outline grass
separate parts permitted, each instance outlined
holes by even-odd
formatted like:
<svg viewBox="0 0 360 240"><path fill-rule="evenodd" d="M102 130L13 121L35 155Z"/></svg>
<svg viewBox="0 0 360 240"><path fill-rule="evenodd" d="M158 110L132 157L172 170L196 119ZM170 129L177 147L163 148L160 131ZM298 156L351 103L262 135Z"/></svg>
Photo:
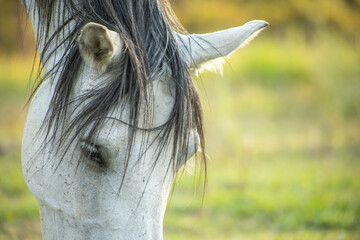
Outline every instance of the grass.
<svg viewBox="0 0 360 240"><path fill-rule="evenodd" d="M268 240L287 239L296 240L319 239L360 239L360 233L360 109L360 49L333 34L323 32L311 42L307 42L295 31L291 39L281 40L262 35L251 44L234 55L225 66L224 78L206 73L199 79L205 86L200 87L204 105L210 161L208 186L203 205L200 193L195 195L193 176L185 173L178 183L167 210L164 227L165 239L233 239ZM22 109L25 99L29 62L14 61L10 63L0 58L0 116L0 239L41 239L38 210L36 200L26 188L21 172L20 152L21 132L25 115Z"/></svg>
<svg viewBox="0 0 360 240"><path fill-rule="evenodd" d="M207 73L202 76L206 91L202 98L206 100L205 110L208 138L208 150L211 157L208 188L204 203L201 208L201 196L194 197L191 176L185 176L177 186L165 219L165 236L169 239L360 239L360 178L358 174L360 170L360 55L359 49L348 44L340 38L323 33L310 43L296 36L286 41L261 37L232 57L226 66L223 79Z"/></svg>
<svg viewBox="0 0 360 240"><path fill-rule="evenodd" d="M39 213L36 200L28 190L23 179L20 152L22 133L26 112L25 108L27 83L31 69L31 61L22 59L18 56L11 59L1 58L0 63L0 157L0 239L39 239L40 234Z"/></svg>

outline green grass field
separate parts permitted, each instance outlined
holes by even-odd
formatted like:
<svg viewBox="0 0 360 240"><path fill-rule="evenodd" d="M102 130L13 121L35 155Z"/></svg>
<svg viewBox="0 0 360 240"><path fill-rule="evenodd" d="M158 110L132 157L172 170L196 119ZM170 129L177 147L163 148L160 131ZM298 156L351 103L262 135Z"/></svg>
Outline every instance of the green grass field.
<svg viewBox="0 0 360 240"><path fill-rule="evenodd" d="M262 35L247 47L234 54L225 66L223 78L216 74L205 73L198 79L204 107L207 133L209 162L209 178L203 205L201 193L196 193L196 182L191 174L184 173L178 182L168 207L164 225L165 239L227 239L273 240L282 239L297 240L320 239L329 240L360 239L360 49L329 33L318 34L312 42L306 42L301 35L294 33L290 39L281 40ZM36 200L28 191L23 180L20 157L21 134L26 112L23 108L26 101L27 78L31 68L31 61L0 59L0 239L41 239L38 209Z"/></svg>

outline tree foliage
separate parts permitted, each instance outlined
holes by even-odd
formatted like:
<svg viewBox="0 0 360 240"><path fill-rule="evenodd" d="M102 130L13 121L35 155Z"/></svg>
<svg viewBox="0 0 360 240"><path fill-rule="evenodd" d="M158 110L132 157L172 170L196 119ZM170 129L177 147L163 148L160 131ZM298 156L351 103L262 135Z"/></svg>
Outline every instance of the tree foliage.
<svg viewBox="0 0 360 240"><path fill-rule="evenodd" d="M27 22L25 13L21 5L20 0L0 0L0 53L3 55L7 55L12 54L15 52L19 52L27 54L31 54L34 49L34 42L30 23Z"/></svg>
<svg viewBox="0 0 360 240"><path fill-rule="evenodd" d="M271 0L273 1L264 0L172 0L175 11L185 26L192 31L209 31L231 26L237 26L254 18L266 20L271 24L274 34L296 28L310 36L318 30L325 29L329 29L340 33L351 39L359 39L360 29L360 0Z"/></svg>
<svg viewBox="0 0 360 240"><path fill-rule="evenodd" d="M360 0L274 0L270 1L266 0L170 0L176 13L186 27L193 32L202 32L216 30L226 27L237 26L255 18L266 20L271 24L272 30L272 34L277 35L286 33L290 30L297 29L303 32L307 37L311 38L314 32L323 29L329 29L343 35L348 39L355 42L360 42ZM28 51L32 44L31 35L24 33L25 28L23 11L19 0L0 0L0 52L5 53L11 53L21 48L22 51Z"/></svg>

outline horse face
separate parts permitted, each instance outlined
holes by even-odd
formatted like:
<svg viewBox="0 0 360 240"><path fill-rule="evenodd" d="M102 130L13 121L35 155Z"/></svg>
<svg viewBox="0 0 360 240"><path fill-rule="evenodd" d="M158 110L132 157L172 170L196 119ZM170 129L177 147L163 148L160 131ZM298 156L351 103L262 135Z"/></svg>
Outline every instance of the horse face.
<svg viewBox="0 0 360 240"><path fill-rule="evenodd" d="M158 153L160 130L148 131L138 130L131 152L127 153L129 127L127 121L130 110L125 97L110 111L107 119L98 129L92 142L86 142L86 131L74 136L76 140L57 148L56 141L45 144L46 134L41 127L47 121L46 114L54 92L54 85L45 80L31 103L24 132L22 157L24 177L29 188L39 201L43 235L44 239L162 239L162 222L165 211L167 199L175 174L169 166L169 162L172 156L172 143ZM79 73L72 93L72 97L91 91L106 81L106 70L109 65L120 60L124 46L119 35L98 24L90 23L83 28L79 41L80 51L85 63ZM249 36L267 25L265 22L256 21L240 27L208 35L192 35L188 36L176 34L179 46L190 67L195 68L209 60L228 55L240 46ZM161 126L168 120L174 104L174 87L170 77L163 76L148 86L150 109L144 109L140 112L152 113L152 122L141 123L141 115L139 126L145 129ZM188 155L184 158L189 158L197 151L199 142L197 132L189 128L190 134ZM70 119L82 110L80 105L74 103L69 108L68 115ZM131 154L126 165L126 154ZM71 135L62 141L70 141Z"/></svg>
<svg viewBox="0 0 360 240"><path fill-rule="evenodd" d="M59 150L52 142L44 145L45 134L39 130L44 122L46 111L51 100L53 85L45 81L34 98L30 108L24 133L23 148L23 170L25 179L30 190L39 199L43 235L44 239L120 239L149 239L162 239L162 222L168 196L175 174L169 166L169 162L172 156L172 144L165 148L158 157L159 137L160 130L146 131L138 129L127 165L125 164L128 142L129 127L126 123L130 110L125 96L110 112L107 119L96 132L94 142L86 142L86 131L82 132L70 145L65 143ZM122 45L117 35L100 25L92 24L85 26L79 39L79 45L85 62L75 83L72 98L93 90L107 79L106 67L121 58ZM151 123L140 123L139 127L148 129L163 125L168 119L174 104L173 87L170 80L165 76L156 80L148 87L150 112L153 116ZM196 131L192 131L187 159L196 152L199 140ZM83 109L77 103L73 103L69 112L70 119Z"/></svg>

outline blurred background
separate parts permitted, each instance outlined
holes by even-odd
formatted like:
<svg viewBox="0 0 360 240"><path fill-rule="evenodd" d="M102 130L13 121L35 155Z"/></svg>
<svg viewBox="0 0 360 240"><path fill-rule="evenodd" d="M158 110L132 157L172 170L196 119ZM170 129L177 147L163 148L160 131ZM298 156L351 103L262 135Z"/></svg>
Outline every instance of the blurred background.
<svg viewBox="0 0 360 240"><path fill-rule="evenodd" d="M224 66L223 77L210 73L204 73L197 79L204 106L208 152L210 160L208 185L202 205L202 193L196 193L196 183L192 174L184 173L178 182L170 202L165 218L165 239L263 239L360 239L360 0L170 0L176 13L189 32L202 33L240 25L254 19L263 19L272 24L247 46L233 55ZM39 214L36 200L26 188L22 175L20 155L22 131L26 113L27 91L34 53L34 44L30 23L26 24L24 13L18 1L0 0L0 213L0 239L41 239Z"/></svg>

